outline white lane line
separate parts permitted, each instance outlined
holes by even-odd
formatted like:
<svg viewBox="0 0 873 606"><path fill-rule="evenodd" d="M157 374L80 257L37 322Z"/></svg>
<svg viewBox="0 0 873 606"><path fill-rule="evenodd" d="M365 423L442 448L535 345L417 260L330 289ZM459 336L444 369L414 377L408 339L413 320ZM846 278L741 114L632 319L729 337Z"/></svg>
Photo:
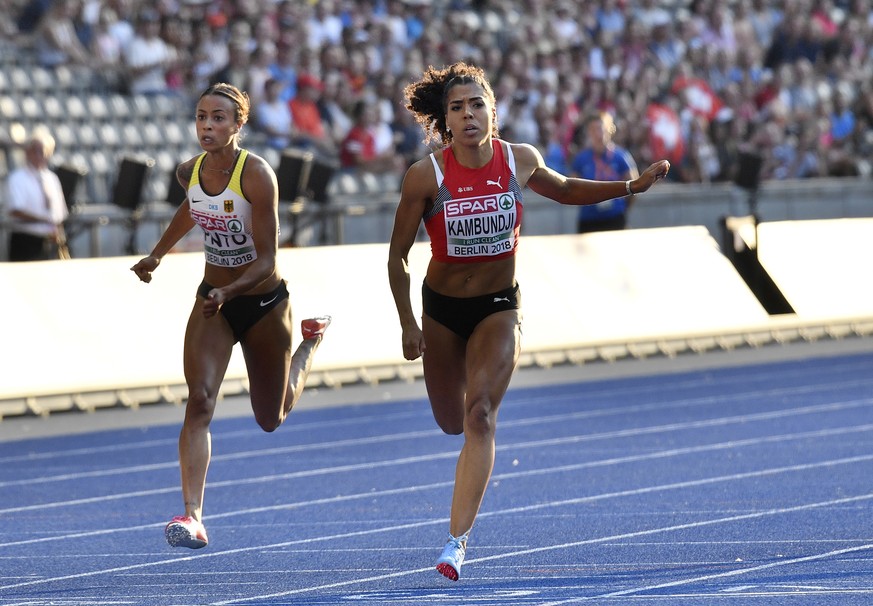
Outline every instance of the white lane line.
<svg viewBox="0 0 873 606"><path fill-rule="evenodd" d="M731 449L814 438L832 437L873 431L873 424L833 429L826 429L729 441L690 447L685 447L652 452L536 469L494 474L491 481L499 481L563 473L608 466ZM312 506L331 505L355 500L397 495L443 488L453 485L453 480L448 481L346 495L230 511L207 516L212 520L296 509ZM0 548L47 542L137 531L163 527L165 521L150 524L75 533L0 543Z"/></svg>
<svg viewBox="0 0 873 606"><path fill-rule="evenodd" d="M873 549L873 543L858 546L835 550L829 552L794 558L718 573L709 574L652 585L633 588L585 597L578 597L557 601L543 602L537 606L563 606L593 600L629 596L667 588L677 587L705 581L741 576L769 569L797 564L822 560ZM816 594L822 594L833 593L842 594L845 590L825 591L816 591ZM791 596L798 595L792 591ZM742 594L738 597L748 597Z"/></svg>
<svg viewBox="0 0 873 606"><path fill-rule="evenodd" d="M757 397L776 399L784 396L823 392L828 393L836 387L842 388L858 386L873 385L873 379L861 379L853 381L837 381L812 385L804 385L763 390L750 390L716 396L703 396L641 405L611 406L598 409L551 415L540 415L519 419L502 421L501 427L519 427L571 420L607 416L620 416L637 412L647 412L717 403L721 401ZM129 443L0 457L0 463L15 463L121 451L129 452L132 448L149 448L161 446L176 446L177 438ZM383 422L392 418L405 418L419 415L418 411L404 411L386 415L368 415L364 417L313 422L289 423L283 431L308 432L315 428L325 426L354 425L375 420ZM650 392L651 385L623 389L586 392L586 398L596 400L600 393L607 395L612 399L625 395ZM260 430L245 429L220 434L220 438L224 441L238 437L248 437L261 434ZM543 402L543 397L513 398L511 394L506 399L513 406L526 406ZM306 446L287 447L274 451L263 451L267 456L292 452L296 449L310 449L321 447L320 443ZM551 395L546 400L550 402L573 401L578 400L578 394ZM718 381L702 380L687 382L691 384L706 384L710 389L717 388ZM731 378L727 384L732 385L735 379ZM744 383L749 384L748 377L744 377ZM772 376L768 375L768 381L772 383ZM255 453L247 456L259 456Z"/></svg>
<svg viewBox="0 0 873 606"><path fill-rule="evenodd" d="M522 506L481 513L479 518L509 515L557 507L565 507L621 497L636 496L669 490L695 487L744 479L765 477L786 473L872 461L873 454L826 461L768 469L665 484ZM54 577L49 577L1 586L0 590L11 589L140 569L202 558L212 558L320 542L392 532L448 523L447 517L436 520L422 521L316 537L200 554ZM872 493L858 496L763 511L653 529L563 544L523 550L477 559L483 561L547 551L684 529L701 527L714 524L755 518L871 499ZM307 588L299 591L313 591L319 588Z"/></svg>
<svg viewBox="0 0 873 606"><path fill-rule="evenodd" d="M0 457L0 464L15 463L23 463L56 459L68 459L74 456L85 456L117 452L129 453L134 449L147 449L168 446L174 448L178 445L178 436L170 438L155 439L59 450L32 452ZM357 417L332 419L327 421L304 422L290 422L283 426L283 432L309 433L315 429L322 428L334 429L341 426L364 424L375 422L382 424L395 420L422 417L419 410L380 414L376 414ZM221 440L226 441L238 438L262 435L263 431L259 429L241 429L220 433ZM172 426L177 429L181 427L181 420ZM15 448L21 448L17 442Z"/></svg>
<svg viewBox="0 0 873 606"><path fill-rule="evenodd" d="M759 512L724 517L639 531L536 548L527 549L478 558L470 559L468 563L498 560L539 553L561 550L661 533L672 532L791 513L873 499L873 493L864 495L783 508L776 508ZM228 606L234 604L242 604L252 601L278 598L357 584L379 582L392 578L417 574L423 571L431 571L431 567L380 575L310 587L214 602L209 606ZM744 573L785 564L822 559L843 554L873 549L873 543L854 547L761 566L723 574L702 576L697 579L680 581L597 596L599 598L633 594L648 590L723 576L736 576ZM584 600L576 597L571 603Z"/></svg>
<svg viewBox="0 0 873 606"><path fill-rule="evenodd" d="M873 397L863 399L723 417L694 421L612 431L513 444L499 444L496 450L535 448L553 445L564 445L586 441L627 437L687 429L692 429L776 419L788 416L827 413L873 405ZM442 433L436 429L421 430L361 438L352 438L314 444L304 444L214 455L211 460L211 465L229 461L237 461L252 458L281 456L302 452L310 452L315 449L332 450L342 447L383 443L430 437L442 437ZM49 482L72 481L178 468L176 460L159 463L47 476L0 482L0 488L31 485ZM390 461L383 463L369 463L337 468L338 472L359 470L362 465L375 467L395 462ZM255 482L297 477L303 477L295 475L281 475L249 479ZM563 422L579 418L576 414L557 416L554 422ZM407 463L417 462L431 455L406 459ZM307 475L326 473L323 469L309 472L298 472ZM511 421L500 425L505 429L514 425ZM635 413L643 409L632 407Z"/></svg>

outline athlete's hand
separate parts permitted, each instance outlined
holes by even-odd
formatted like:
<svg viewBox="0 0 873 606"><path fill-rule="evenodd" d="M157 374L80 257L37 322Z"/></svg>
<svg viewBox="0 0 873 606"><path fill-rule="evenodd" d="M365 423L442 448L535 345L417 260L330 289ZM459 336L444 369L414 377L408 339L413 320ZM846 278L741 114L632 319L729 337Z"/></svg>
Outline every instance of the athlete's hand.
<svg viewBox="0 0 873 606"><path fill-rule="evenodd" d="M419 327L415 325L403 329L402 337L402 341L404 358L411 361L420 357L424 352L426 348L422 332Z"/></svg>
<svg viewBox="0 0 873 606"><path fill-rule="evenodd" d="M666 177L670 169L670 163L666 160L662 160L652 164L636 179L631 182L631 186L633 193L641 193L646 191L654 185L658 181Z"/></svg>
<svg viewBox="0 0 873 606"><path fill-rule="evenodd" d="M220 309L221 305L226 301L226 297L222 290L218 288L215 288L210 291L204 301L202 309L205 318L210 318L216 315Z"/></svg>
<svg viewBox="0 0 873 606"><path fill-rule="evenodd" d="M160 259L150 255L142 259L130 268L138 277L142 282L149 283L152 278L152 272L157 268L160 263Z"/></svg>

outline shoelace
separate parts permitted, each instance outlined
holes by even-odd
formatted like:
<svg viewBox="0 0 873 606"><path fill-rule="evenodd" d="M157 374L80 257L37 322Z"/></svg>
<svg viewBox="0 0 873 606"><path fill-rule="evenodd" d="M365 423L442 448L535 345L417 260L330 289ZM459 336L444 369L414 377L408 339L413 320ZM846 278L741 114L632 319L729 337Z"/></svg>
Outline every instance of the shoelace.
<svg viewBox="0 0 873 606"><path fill-rule="evenodd" d="M465 551L465 545L469 537L469 531L468 531L462 535L455 537L449 533L449 538L448 542L453 544L455 548Z"/></svg>

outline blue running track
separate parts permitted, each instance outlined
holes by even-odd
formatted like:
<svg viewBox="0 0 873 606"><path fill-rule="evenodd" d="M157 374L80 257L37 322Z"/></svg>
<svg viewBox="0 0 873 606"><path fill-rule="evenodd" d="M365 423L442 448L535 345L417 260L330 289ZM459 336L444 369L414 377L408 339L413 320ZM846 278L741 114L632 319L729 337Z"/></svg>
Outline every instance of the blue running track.
<svg viewBox="0 0 873 606"><path fill-rule="evenodd" d="M518 387L509 391L499 416L497 462L458 583L443 579L432 567L446 537L455 462L462 438L438 432L419 383L414 398L296 410L286 425L272 435L260 432L249 414L216 419L205 507L210 546L200 551L172 549L163 540L163 525L182 510L176 449L181 408L171 408L176 420L157 425L0 442L0 604L28 606L179 605L536 605L583 604L780 606L785 605L869 606L873 600L873 352ZM219 404L246 408L243 397ZM99 427L100 412L85 416Z"/></svg>

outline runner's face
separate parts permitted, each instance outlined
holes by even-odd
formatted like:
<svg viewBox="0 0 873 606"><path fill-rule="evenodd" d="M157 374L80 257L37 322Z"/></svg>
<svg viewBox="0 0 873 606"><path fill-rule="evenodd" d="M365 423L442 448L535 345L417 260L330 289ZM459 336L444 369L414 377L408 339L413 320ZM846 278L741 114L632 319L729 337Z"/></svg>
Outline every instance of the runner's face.
<svg viewBox="0 0 873 606"><path fill-rule="evenodd" d="M472 83L454 85L448 92L446 123L452 134L453 141L463 143L479 143L490 137L492 133L492 120L494 108L487 98L484 90L480 85Z"/></svg>
<svg viewBox="0 0 873 606"><path fill-rule="evenodd" d="M195 118L198 139L202 148L207 151L214 151L232 144L235 136L239 131L240 125L235 121L236 105L229 99L221 95L206 95L199 100L196 111Z"/></svg>

